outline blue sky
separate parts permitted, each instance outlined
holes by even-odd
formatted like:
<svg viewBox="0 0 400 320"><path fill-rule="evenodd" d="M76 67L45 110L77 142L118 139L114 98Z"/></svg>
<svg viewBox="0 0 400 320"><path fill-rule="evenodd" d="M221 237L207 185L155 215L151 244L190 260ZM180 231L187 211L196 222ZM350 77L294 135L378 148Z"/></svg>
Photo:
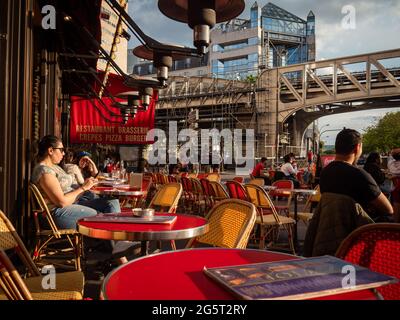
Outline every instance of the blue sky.
<svg viewBox="0 0 400 320"><path fill-rule="evenodd" d="M317 60L321 60L392 49L400 47L400 0L322 0L280 0L271 2L305 20L308 13L312 9L316 18L316 52ZM146 34L161 42L172 43L193 47L192 42L192 30L185 24L174 21L164 16L158 9L156 0L129 0L129 12L131 16ZM318 120L318 126L321 127L330 122L330 128L350 127L362 131L388 112L400 111L400 108L361 111L323 117ZM342 20L349 15L348 6L352 8L355 15L351 15L353 28L343 28ZM245 0L246 7L240 18L250 18L250 8L255 0ZM328 144L335 140L336 132L328 132L329 138L325 139ZM133 36L128 46L132 48L140 44ZM257 2L261 7L269 1L263 0Z"/></svg>

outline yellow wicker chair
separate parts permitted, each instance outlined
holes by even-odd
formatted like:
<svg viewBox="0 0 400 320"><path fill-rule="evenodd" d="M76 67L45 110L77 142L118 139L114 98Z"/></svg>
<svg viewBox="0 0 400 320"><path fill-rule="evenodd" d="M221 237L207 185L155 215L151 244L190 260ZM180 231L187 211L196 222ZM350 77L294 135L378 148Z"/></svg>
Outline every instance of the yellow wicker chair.
<svg viewBox="0 0 400 320"><path fill-rule="evenodd" d="M229 195L226 190L222 185L220 182L214 181L210 181L210 183L214 190L215 194L213 201L218 201L230 198L229 197Z"/></svg>
<svg viewBox="0 0 400 320"><path fill-rule="evenodd" d="M179 183L168 183L163 185L159 191L154 196L149 205L149 208L152 208L159 212L175 213L181 196L183 191L182 185ZM173 250L176 250L175 240L171 240L170 242ZM159 242L158 245L161 249L161 242Z"/></svg>
<svg viewBox="0 0 400 320"><path fill-rule="evenodd" d="M174 213L178 205L180 197L181 197L183 189L181 183L168 183L163 185L159 191L154 196L149 205L149 207L154 209L158 212L163 212Z"/></svg>
<svg viewBox="0 0 400 320"><path fill-rule="evenodd" d="M321 196L319 185L318 185L313 189L317 192L315 195L311 195L309 196L303 209L303 211L297 213L297 219L303 222L307 225L310 219L312 218L313 214L312 212L313 206L319 203ZM294 218L294 212L290 212L289 215L292 218Z"/></svg>
<svg viewBox="0 0 400 320"><path fill-rule="evenodd" d="M81 263L80 259L83 253L82 237L78 231L74 229L58 229L54 221L50 211L38 188L32 183L30 183L29 188L32 208L36 229L36 234L37 240L33 256L33 260L38 264L43 256L47 255L42 253L50 250L49 245L62 240L66 240L69 245L69 249L73 250L76 270L81 270ZM40 223L39 214L45 217L48 224L48 228L42 228L42 224ZM51 250L53 255L57 250ZM71 266L63 265L66 269ZM53 260L52 264L56 264Z"/></svg>
<svg viewBox="0 0 400 320"><path fill-rule="evenodd" d="M43 277L28 252L26 248L12 224L0 209L0 266L0 295L0 300L9 299L38 299L42 300L83 299L84 277L82 271L74 271L61 273L57 272L55 281L56 283L56 289L43 289L42 284ZM26 269L26 273L29 277L22 279L3 250L13 250L16 252L22 263Z"/></svg>
<svg viewBox="0 0 400 320"><path fill-rule="evenodd" d="M237 248L246 249L250 234L256 220L256 209L254 205L248 202L236 199L227 199L219 202L213 207L207 216L209 223L209 231L205 234L189 241L187 245L188 248L194 247L198 244L203 244L226 248Z"/></svg>
<svg viewBox="0 0 400 320"><path fill-rule="evenodd" d="M265 182L264 179L260 178L253 178L255 179L251 179L248 184L251 184L259 186L264 186Z"/></svg>
<svg viewBox="0 0 400 320"><path fill-rule="evenodd" d="M292 228L295 227L295 222L292 218L279 215L271 199L267 193L262 187L250 184L246 184L245 188L250 199L252 203L256 206L258 211L258 215L256 220L256 224L260 225L260 241L259 245L262 250L265 246L265 239L268 235L272 235L272 239L278 238L275 234L279 235L280 228L286 229L288 233L288 240L290 249L295 255L295 250L292 236L293 232Z"/></svg>
<svg viewBox="0 0 400 320"><path fill-rule="evenodd" d="M211 173L207 175L206 179L210 181L213 181L220 182L221 178L219 174L217 173Z"/></svg>

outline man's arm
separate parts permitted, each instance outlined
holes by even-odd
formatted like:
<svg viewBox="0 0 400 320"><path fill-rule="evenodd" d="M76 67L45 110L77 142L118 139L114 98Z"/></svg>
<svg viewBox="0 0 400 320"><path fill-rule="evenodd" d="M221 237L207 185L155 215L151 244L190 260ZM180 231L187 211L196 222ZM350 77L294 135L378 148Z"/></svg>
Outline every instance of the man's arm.
<svg viewBox="0 0 400 320"><path fill-rule="evenodd" d="M378 197L371 201L371 205L375 208L376 208L379 213L382 214L393 214L393 208L391 204L385 195L381 192Z"/></svg>

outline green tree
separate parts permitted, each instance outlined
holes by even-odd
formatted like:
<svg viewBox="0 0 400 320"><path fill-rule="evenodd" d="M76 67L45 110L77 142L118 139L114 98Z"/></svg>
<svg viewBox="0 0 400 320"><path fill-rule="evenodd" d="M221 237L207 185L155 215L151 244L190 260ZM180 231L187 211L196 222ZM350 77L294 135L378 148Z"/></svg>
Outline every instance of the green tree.
<svg viewBox="0 0 400 320"><path fill-rule="evenodd" d="M363 148L366 153L374 151L383 152L387 152L396 147L400 147L400 112L392 112L387 114L381 119L380 119L376 125L373 125L367 128L363 136Z"/></svg>
<svg viewBox="0 0 400 320"><path fill-rule="evenodd" d="M253 75L250 74L249 76L248 74L245 80L246 81L253 84L256 83L257 79L257 77Z"/></svg>

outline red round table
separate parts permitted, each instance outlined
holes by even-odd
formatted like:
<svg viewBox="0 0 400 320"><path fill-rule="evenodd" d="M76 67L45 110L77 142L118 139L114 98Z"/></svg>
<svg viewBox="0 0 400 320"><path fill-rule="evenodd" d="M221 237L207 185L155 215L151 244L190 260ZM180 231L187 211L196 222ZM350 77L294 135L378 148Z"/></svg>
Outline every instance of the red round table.
<svg viewBox="0 0 400 320"><path fill-rule="evenodd" d="M149 185L149 180L144 180L142 184L142 188L141 189L137 187L132 187L128 184L123 185L119 184L120 185L106 186L98 185L92 188L91 191L96 194L104 196L118 197L121 201L121 207L131 202L132 207L140 207L142 202L146 198Z"/></svg>
<svg viewBox="0 0 400 320"><path fill-rule="evenodd" d="M78 221L78 231L83 235L99 239L114 240L142 241L142 255L147 255L147 241L152 240L176 240L193 238L208 232L209 227L208 222L205 218L190 215L176 214L155 214L158 215L173 215L178 217L175 222L171 224L164 224L148 223L144 224L138 223L111 223L84 221L82 220ZM120 215L128 215L130 214L124 213Z"/></svg>
<svg viewBox="0 0 400 320"><path fill-rule="evenodd" d="M211 267L220 267L224 266L295 259L301 258L295 256L262 250L209 248L189 249L162 253L148 256L131 261L112 271L103 282L101 293L102 299L119 300L226 300L236 299L233 295L221 287L203 273L204 266ZM371 291L364 290L338 295L326 296L321 299L353 300L366 299L376 299Z"/></svg>

